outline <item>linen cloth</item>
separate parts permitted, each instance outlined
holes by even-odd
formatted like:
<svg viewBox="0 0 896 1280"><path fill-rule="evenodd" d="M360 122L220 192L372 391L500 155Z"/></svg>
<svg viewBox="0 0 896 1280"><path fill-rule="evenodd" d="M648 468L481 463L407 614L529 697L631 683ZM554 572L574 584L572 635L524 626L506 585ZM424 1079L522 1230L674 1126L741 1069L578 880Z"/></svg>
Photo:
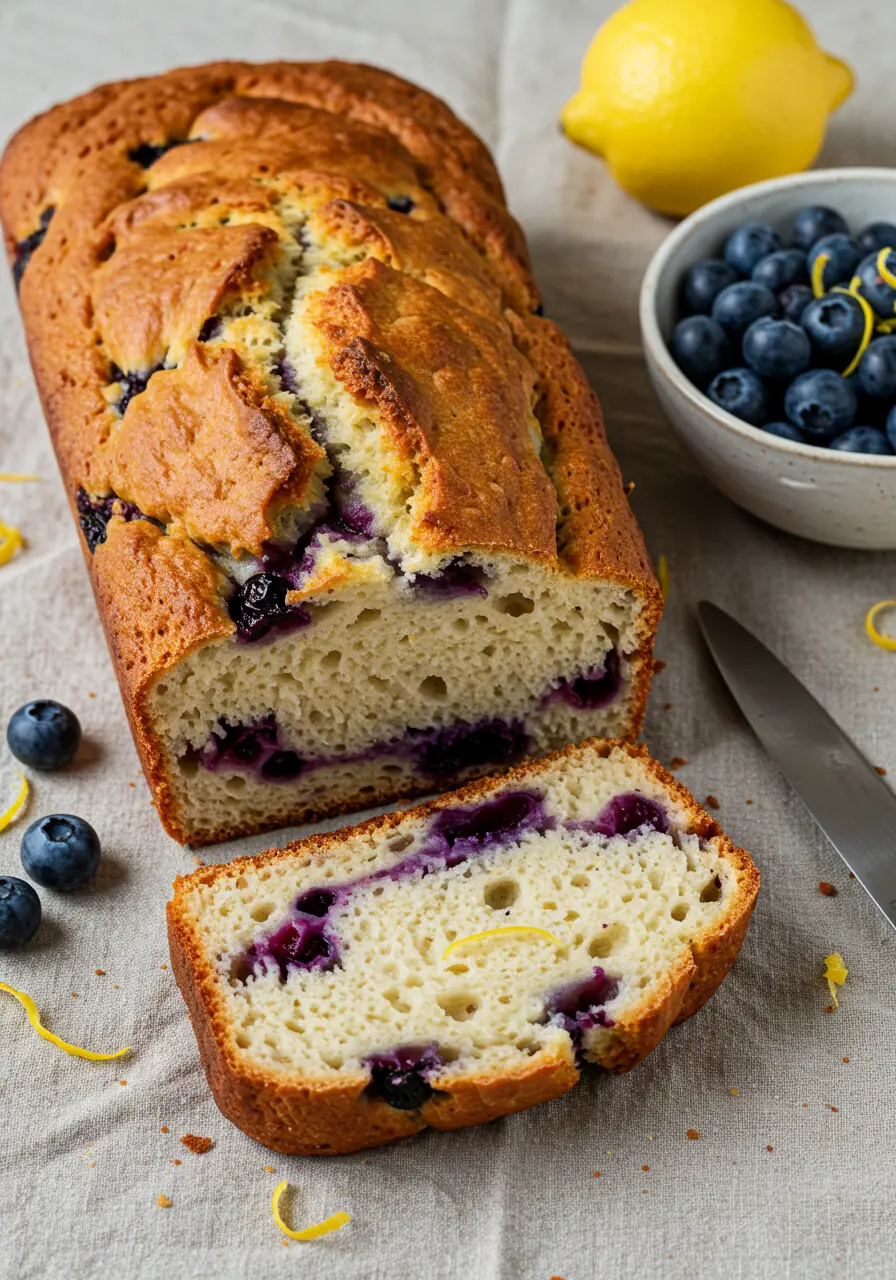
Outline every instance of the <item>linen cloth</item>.
<svg viewBox="0 0 896 1280"><path fill-rule="evenodd" d="M220 1117L209 1095L183 1003L167 965L164 908L173 875L193 869L192 855L163 835L138 766L30 374L10 281L0 281L0 471L38 472L40 484L0 487L0 517L23 528L29 548L0 570L0 720L32 696L53 696L78 710L87 739L75 765L58 775L36 775L28 814L0 836L0 874L19 873L18 843L27 822L47 812L74 812L93 822L104 843L103 865L91 889L66 896L43 892L44 922L35 944L0 958L0 978L32 994L54 1032L91 1048L134 1047L120 1062L92 1063L69 1057L31 1033L20 1006L0 992L0 1277L19 1280L61 1276L236 1280L301 1276L374 1280L589 1280L593 1277L876 1277L896 1274L893 1252L896 938L757 746L711 666L695 627L694 602L708 595L765 637L875 762L896 772L896 656L871 646L861 629L865 608L893 591L896 557L811 546L761 525L721 497L678 449L654 402L639 351L635 306L643 267L670 227L617 190L598 161L560 137L556 120L593 29L615 6L611 0L378 0L152 0L3 0L0 4L0 137L49 105L102 81L220 57L309 59L334 55L380 63L440 93L493 146L514 211L526 229L548 312L568 330L602 399L611 436L652 553L668 556L672 587L657 652L669 665L656 680L644 736L659 759L686 758L678 773L699 799L714 794L725 829L755 855L764 883L744 952L717 997L630 1076L587 1072L570 1096L478 1130L424 1134L386 1149L335 1159L282 1158L256 1145ZM821 42L856 67L859 91L833 120L822 164L892 164L896 158L895 14L890 0L804 0ZM284 1243L268 1208L273 1185L284 1177L296 1188L288 1214L300 1226L346 1209L352 1224L313 1244ZM837 949L851 971L837 1013L828 1014L821 958ZM221 860L295 837L291 830L202 852ZM0 753L0 795L11 798L17 781L5 745ZM178 1141L188 1131L213 1138L214 1150L196 1157ZM838 887L832 899L818 893L821 879Z"/></svg>

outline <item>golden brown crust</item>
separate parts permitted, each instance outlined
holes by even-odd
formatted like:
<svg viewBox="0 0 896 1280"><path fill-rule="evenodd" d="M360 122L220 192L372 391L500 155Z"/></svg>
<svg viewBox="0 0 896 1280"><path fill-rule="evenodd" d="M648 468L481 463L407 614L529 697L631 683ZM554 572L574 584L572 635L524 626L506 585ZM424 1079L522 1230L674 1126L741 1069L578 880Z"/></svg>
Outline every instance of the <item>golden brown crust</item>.
<svg viewBox="0 0 896 1280"><path fill-rule="evenodd" d="M145 222L141 233L118 238L114 252L97 270L93 279L92 297L100 336L114 364L122 371L147 372L162 364L172 347L183 349L197 335L230 290L250 291L254 274L270 257L278 235L270 228L256 224L166 230ZM126 216L126 206L118 212L122 222Z"/></svg>
<svg viewBox="0 0 896 1280"><path fill-rule="evenodd" d="M499 1076L478 1071L451 1080L443 1095L436 1094L416 1112L396 1111L383 1102L361 1096L367 1080L364 1073L332 1085L247 1066L233 1045L217 982L185 904L191 887L239 874L241 867L257 867L300 852L310 862L322 862L350 836L385 833L409 819L426 820L447 806L473 803L494 791L495 781L486 778L407 811L385 814L347 829L312 836L290 845L199 870L174 882L174 894L166 909L173 971L187 1003L211 1090L221 1111L249 1136L286 1154L338 1154L393 1141L429 1126L444 1129L483 1123L564 1094L577 1082L579 1074L571 1053L545 1050ZM651 759L645 748L614 740L591 740L509 770L501 783L531 785L533 779L562 760L577 760L591 751L604 758L618 750L641 762L687 814L687 832L719 840L723 857L734 870L738 886L726 916L697 939L666 977L662 989L619 1020L604 1042L599 1064L618 1073L630 1070L654 1049L671 1025L695 1013L723 979L739 951L759 889L759 873L746 852L732 844L716 822L672 775Z"/></svg>
<svg viewBox="0 0 896 1280"><path fill-rule="evenodd" d="M172 528L180 527L201 544L227 546L235 557L247 552L259 557L275 535L274 520L286 503L299 503L305 498L314 469L324 452L281 406L271 400L233 349L192 344L180 369L161 371L151 379L144 393L132 399L101 453L109 468L92 478L99 492L111 491L134 502L143 512Z"/></svg>
<svg viewBox="0 0 896 1280"><path fill-rule="evenodd" d="M250 64L229 61L101 87L34 120L12 139L0 164L0 213L9 257L55 211L21 276L20 300L35 377L69 495L114 493L199 541L257 554L282 506L305 496L319 451L236 364L198 354L204 324L233 296L272 301L269 273L289 257L290 229L281 211L294 200L349 251L367 255L329 294L331 362L349 392L379 406L412 478L416 540L439 554L477 548L537 560L551 570L619 582L641 598L640 647L630 658L634 685L630 733L638 732L650 679L650 648L659 613L659 592L602 431L597 404L569 350L551 325L528 315L539 304L522 233L506 209L499 177L484 145L438 99L382 70L339 62ZM193 601L184 623L172 611L184 606L182 586L169 600L158 592L136 602L127 571L114 578L89 559L114 654L131 646L127 614L136 608L146 631L169 638L144 682L155 680L197 646L232 632L223 591ZM163 820L173 832L178 822L160 748L143 706L126 705ZM118 373L147 376L165 358L180 367L155 373L120 418L114 407ZM532 397L547 444L544 468L530 437ZM386 208L388 199L412 203L410 215ZM261 476L253 470L260 451L271 453ZM121 671L126 700L131 679Z"/></svg>
<svg viewBox="0 0 896 1280"><path fill-rule="evenodd" d="M532 373L498 322L478 314L372 257L342 273L336 286L309 299L311 319L324 338L333 372L357 400L376 406L389 429L395 454L409 463L418 478L414 541L434 553L472 548L521 553L547 562L555 559L556 497L527 429Z"/></svg>

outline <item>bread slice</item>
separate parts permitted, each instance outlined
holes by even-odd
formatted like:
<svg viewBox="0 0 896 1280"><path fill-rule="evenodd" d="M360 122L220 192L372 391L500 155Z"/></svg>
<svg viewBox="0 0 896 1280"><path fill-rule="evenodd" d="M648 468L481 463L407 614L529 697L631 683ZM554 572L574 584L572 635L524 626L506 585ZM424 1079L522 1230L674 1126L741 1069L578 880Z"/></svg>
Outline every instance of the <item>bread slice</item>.
<svg viewBox="0 0 896 1280"><path fill-rule="evenodd" d="M484 1122L560 1095L576 1084L582 1061L627 1071L654 1048L670 1025L695 1013L720 983L742 944L759 885L758 871L693 798L640 747L594 739L413 809L178 878L168 910L171 962L191 1015L212 1092L221 1111L249 1136L284 1154L343 1153L393 1140L431 1126L442 1130Z"/></svg>

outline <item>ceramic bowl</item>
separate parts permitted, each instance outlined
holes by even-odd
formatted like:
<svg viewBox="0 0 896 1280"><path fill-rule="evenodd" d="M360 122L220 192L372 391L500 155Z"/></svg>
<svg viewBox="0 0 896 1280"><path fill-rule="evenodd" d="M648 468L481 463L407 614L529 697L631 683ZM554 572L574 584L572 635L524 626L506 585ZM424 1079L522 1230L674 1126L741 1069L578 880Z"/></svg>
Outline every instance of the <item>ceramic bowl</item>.
<svg viewBox="0 0 896 1280"><path fill-rule="evenodd" d="M735 227L748 219L770 223L788 240L794 214L809 204L829 205L841 212L854 233L872 220L896 221L896 169L848 168L807 172L744 187L708 204L680 223L657 250L645 274L640 297L640 328L650 376L662 406L680 439L715 485L733 501L773 526L814 541L844 547L879 550L896 549L896 458L842 453L772 437L718 408L678 369L668 347L679 312L679 296L686 271L699 259L720 255L722 244Z"/></svg>

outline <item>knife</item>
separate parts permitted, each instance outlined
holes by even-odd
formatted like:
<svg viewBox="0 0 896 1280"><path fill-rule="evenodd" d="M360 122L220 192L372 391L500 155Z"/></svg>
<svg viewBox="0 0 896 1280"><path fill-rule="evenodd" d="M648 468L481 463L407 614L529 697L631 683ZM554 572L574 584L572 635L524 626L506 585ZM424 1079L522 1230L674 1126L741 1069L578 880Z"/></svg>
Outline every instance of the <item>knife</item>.
<svg viewBox="0 0 896 1280"><path fill-rule="evenodd" d="M745 717L765 749L825 835L892 926L896 927L896 797L860 751L804 686L765 645L737 621L707 600L698 604L698 621L715 663Z"/></svg>

